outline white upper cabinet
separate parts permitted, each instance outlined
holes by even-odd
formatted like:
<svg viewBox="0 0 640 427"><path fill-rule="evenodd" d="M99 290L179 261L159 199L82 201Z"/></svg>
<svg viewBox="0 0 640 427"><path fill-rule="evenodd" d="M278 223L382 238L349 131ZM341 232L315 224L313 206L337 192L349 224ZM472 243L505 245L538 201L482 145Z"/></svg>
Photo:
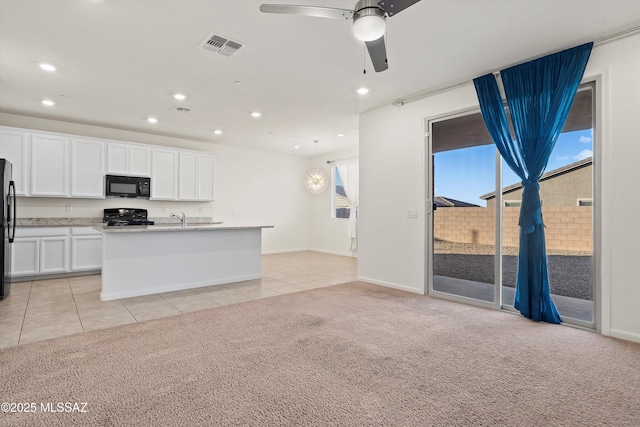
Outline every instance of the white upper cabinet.
<svg viewBox="0 0 640 427"><path fill-rule="evenodd" d="M29 183L30 177L30 148L31 136L29 132L8 128L0 128L0 158L4 158L10 161L13 167L12 174L12 179L14 180L16 188L16 194L22 196L29 195L30 191L30 187Z"/></svg>
<svg viewBox="0 0 640 427"><path fill-rule="evenodd" d="M129 147L129 166L130 174L138 176L143 176L147 177L151 175L151 151L148 147L133 146L133 145Z"/></svg>
<svg viewBox="0 0 640 427"><path fill-rule="evenodd" d="M179 157L179 193L178 195L180 200L197 200L198 196L198 156L196 153L186 152L180 152Z"/></svg>
<svg viewBox="0 0 640 427"><path fill-rule="evenodd" d="M193 152L187 152L181 151L179 155L179 200L206 201L212 201L214 197L214 178L215 156Z"/></svg>
<svg viewBox="0 0 640 427"><path fill-rule="evenodd" d="M216 157L212 155L200 154L198 156L199 163L198 176L198 200L207 201L214 201L214 176Z"/></svg>
<svg viewBox="0 0 640 427"><path fill-rule="evenodd" d="M202 152L95 138L0 126L0 158L7 158L13 165L13 178L16 184L16 193L21 196L79 198L104 198L104 174L151 177L151 200L213 201L216 157L212 154Z"/></svg>
<svg viewBox="0 0 640 427"><path fill-rule="evenodd" d="M151 172L151 150L147 147L124 143L113 143L109 142L107 145L107 173L112 174L119 175L150 176Z"/></svg>
<svg viewBox="0 0 640 427"><path fill-rule="evenodd" d="M151 188L151 199L164 200L178 200L178 178L179 156L179 151L175 150L160 148L154 148L152 151L152 165Z"/></svg>
<svg viewBox="0 0 640 427"><path fill-rule="evenodd" d="M31 196L59 197L67 197L69 193L69 178L68 145L69 141L67 137L49 134L40 134L32 133L31 161Z"/></svg>
<svg viewBox="0 0 640 427"><path fill-rule="evenodd" d="M129 173L129 169L128 165L129 161L129 147L125 144L121 144L107 143L107 173L112 174L123 174L125 175Z"/></svg>
<svg viewBox="0 0 640 427"><path fill-rule="evenodd" d="M94 198L104 198L105 153L105 145L103 141L93 140L71 139L71 197Z"/></svg>

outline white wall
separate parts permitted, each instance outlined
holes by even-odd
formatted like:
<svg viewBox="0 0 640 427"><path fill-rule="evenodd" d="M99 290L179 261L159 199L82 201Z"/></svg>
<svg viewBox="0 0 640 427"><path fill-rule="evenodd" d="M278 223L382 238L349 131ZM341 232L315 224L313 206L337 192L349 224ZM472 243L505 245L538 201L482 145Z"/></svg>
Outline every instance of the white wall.
<svg viewBox="0 0 640 427"><path fill-rule="evenodd" d="M360 222L359 279L420 293L424 293L426 251L425 212L426 172L424 126L425 119L479 106L473 86L470 84L399 107L388 106L360 115ZM637 139L640 132L640 34L595 46L584 77L601 77L602 100L601 122L602 136L600 157L602 165L601 201L602 239L602 333L640 342L640 281L637 269L640 235L637 219L640 208L640 194L636 169L640 151ZM419 208L419 220L408 219L406 213L408 208ZM495 64L498 70L502 64Z"/></svg>
<svg viewBox="0 0 640 427"><path fill-rule="evenodd" d="M332 202L333 187L331 185L324 193L317 195L309 194L309 238L311 250L346 256L350 256L357 257L357 250L350 250L349 223L349 219L333 219L331 210ZM332 166L326 163L329 160L337 160L359 156L357 147L352 149L338 151L314 157L309 160L309 169L319 169L325 172L329 178L332 176Z"/></svg>
<svg viewBox="0 0 640 427"><path fill-rule="evenodd" d="M198 142L147 134L1 113L0 121L2 125L141 143L167 146L211 152L215 154L217 159L215 177L216 200L212 202L184 202L106 199L102 200L43 198L29 198L21 197L18 201L18 218L55 217L101 217L103 209L109 207L134 207L147 208L151 217L168 217L170 213L184 211L188 217L208 217L230 224L246 224L275 225L274 229L263 229L263 253L269 253L309 249L308 227L309 223L309 211L308 196L302 183L309 161L303 157L233 147L219 144ZM71 212L67 211L66 205L71 205Z"/></svg>

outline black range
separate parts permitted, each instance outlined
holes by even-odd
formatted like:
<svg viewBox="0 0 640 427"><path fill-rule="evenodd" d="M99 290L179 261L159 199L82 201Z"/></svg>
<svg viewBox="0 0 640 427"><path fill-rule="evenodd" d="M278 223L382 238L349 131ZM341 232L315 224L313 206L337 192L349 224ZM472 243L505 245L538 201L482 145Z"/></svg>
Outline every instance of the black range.
<svg viewBox="0 0 640 427"><path fill-rule="evenodd" d="M104 210L103 222L108 226L135 226L154 225L154 221L148 220L147 211L146 209L130 208L110 208Z"/></svg>

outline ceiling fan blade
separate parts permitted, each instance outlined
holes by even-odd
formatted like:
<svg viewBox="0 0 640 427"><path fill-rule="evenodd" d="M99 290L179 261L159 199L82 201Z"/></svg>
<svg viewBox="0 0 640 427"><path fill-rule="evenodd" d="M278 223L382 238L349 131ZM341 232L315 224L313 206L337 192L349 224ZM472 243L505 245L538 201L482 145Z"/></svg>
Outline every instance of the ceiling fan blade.
<svg viewBox="0 0 640 427"><path fill-rule="evenodd" d="M370 42L366 42L367 49L369 53L374 69L377 73L388 69L388 65L385 46L384 35L378 39Z"/></svg>
<svg viewBox="0 0 640 427"><path fill-rule="evenodd" d="M352 10L332 8L311 6L288 5L268 4L262 4L260 7L260 11L264 13L273 13L288 14L308 16L335 19L349 19L354 15Z"/></svg>
<svg viewBox="0 0 640 427"><path fill-rule="evenodd" d="M412 5L416 3L421 0L382 0L377 3L379 7L383 9L387 14L390 17L398 13Z"/></svg>

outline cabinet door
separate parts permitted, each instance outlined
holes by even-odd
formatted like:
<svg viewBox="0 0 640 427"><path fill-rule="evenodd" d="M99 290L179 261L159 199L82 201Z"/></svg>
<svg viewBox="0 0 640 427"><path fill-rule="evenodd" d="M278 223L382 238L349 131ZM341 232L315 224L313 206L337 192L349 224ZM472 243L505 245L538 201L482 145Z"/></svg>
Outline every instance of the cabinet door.
<svg viewBox="0 0 640 427"><path fill-rule="evenodd" d="M196 153L184 152L179 152L179 200L196 200L198 197L198 156Z"/></svg>
<svg viewBox="0 0 640 427"><path fill-rule="evenodd" d="M215 163L216 159L215 156L209 155L201 155L198 156L199 165L198 170L198 200L209 201L214 200L214 179Z"/></svg>
<svg viewBox="0 0 640 427"><path fill-rule="evenodd" d="M12 245L12 257L11 272L12 276L34 275L39 273L39 239L35 237L28 238L16 238Z"/></svg>
<svg viewBox="0 0 640 427"><path fill-rule="evenodd" d="M97 141L73 139L71 142L71 197L104 198L105 147L103 142Z"/></svg>
<svg viewBox="0 0 640 427"><path fill-rule="evenodd" d="M17 130L4 128L0 128L0 158L4 158L10 161L13 167L12 174L12 179L14 180L16 188L16 194L22 196L29 195L29 174L30 166L29 162L30 136L28 132Z"/></svg>
<svg viewBox="0 0 640 427"><path fill-rule="evenodd" d="M128 174L129 150L127 144L123 144L107 143L107 173L112 174Z"/></svg>
<svg viewBox="0 0 640 427"><path fill-rule="evenodd" d="M88 235L84 236L71 236L71 254L71 270L73 271L101 269L102 263L102 236Z"/></svg>
<svg viewBox="0 0 640 427"><path fill-rule="evenodd" d="M40 274L51 273L65 272L69 271L69 250L68 246L69 238L65 236L58 237L44 237L40 238Z"/></svg>
<svg viewBox="0 0 640 427"><path fill-rule="evenodd" d="M151 190L151 199L176 200L178 197L178 151L165 149L152 149L152 167Z"/></svg>
<svg viewBox="0 0 640 427"><path fill-rule="evenodd" d="M32 134L31 181L31 196L40 196L67 197L69 193L68 188L68 157L67 153L68 139L60 136L41 134Z"/></svg>
<svg viewBox="0 0 640 427"><path fill-rule="evenodd" d="M151 157L149 148L131 145L129 148L129 172L131 175L148 177L151 173Z"/></svg>

